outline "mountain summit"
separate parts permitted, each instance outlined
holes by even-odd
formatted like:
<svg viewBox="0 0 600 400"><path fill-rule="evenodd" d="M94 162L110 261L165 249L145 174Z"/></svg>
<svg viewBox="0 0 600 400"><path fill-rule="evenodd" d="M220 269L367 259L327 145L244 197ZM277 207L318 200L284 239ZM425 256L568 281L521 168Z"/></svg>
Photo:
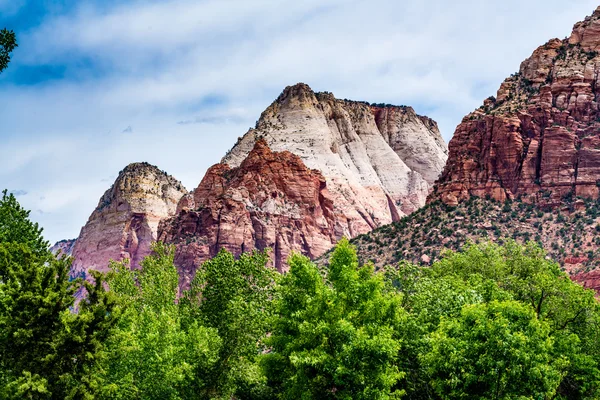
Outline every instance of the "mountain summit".
<svg viewBox="0 0 600 400"><path fill-rule="evenodd" d="M109 260L129 258L134 268L150 250L150 243L157 239L176 246L175 262L180 270L183 285L187 284L200 264L224 248L236 254L257 249L271 248L273 265L282 272L287 269L285 261L293 250L314 258L320 256L344 236L353 237L397 220L423 206L434 181L439 176L447 156L447 148L434 121L416 114L412 108L336 99L330 92L316 93L307 85L301 83L288 88L263 112L255 128L247 132L223 158L222 162L210 168L196 189L188 194L180 183L157 168L145 163L132 164L122 171L112 188L105 193L76 242L73 251L73 275L84 275L88 268L106 270Z"/></svg>
<svg viewBox="0 0 600 400"><path fill-rule="evenodd" d="M441 173L447 157L447 148L434 121L416 114L413 108L336 99L330 92L314 93L307 84L300 83L288 87L262 114L254 129L249 130L221 161L234 167L239 166L252 148L257 138L263 138L273 151L288 151L299 156L308 167L319 170L325 177L333 197L336 210L347 216L348 225L338 227L338 234L351 237L388 223L414 211L423 205L434 182Z"/></svg>
<svg viewBox="0 0 600 400"><path fill-rule="evenodd" d="M132 267L138 267L141 260L151 252L150 244L157 239L157 231L160 220L174 214L179 200L187 192L181 183L156 167L147 163L132 163L121 171L112 187L105 192L73 246L72 255L74 259L71 274L77 276L85 276L88 269L94 269L106 272L111 259L119 261L126 258L130 259Z"/></svg>
<svg viewBox="0 0 600 400"><path fill-rule="evenodd" d="M514 74L502 83L496 97L489 97L481 107L463 119L449 145L449 160L431 198L454 204L473 195L481 197L489 196L500 201L521 197L524 201L552 207L560 206L564 200L577 197L596 199L600 196L600 109L598 101L600 90L600 7L593 15L576 24L570 37L563 40L553 39L533 52L532 56L523 62L518 73Z"/></svg>

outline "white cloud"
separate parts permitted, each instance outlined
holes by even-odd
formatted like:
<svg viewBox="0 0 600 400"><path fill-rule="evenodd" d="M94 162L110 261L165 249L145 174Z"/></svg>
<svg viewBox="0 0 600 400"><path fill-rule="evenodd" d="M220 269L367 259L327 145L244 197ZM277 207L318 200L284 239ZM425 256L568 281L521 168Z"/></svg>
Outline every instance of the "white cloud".
<svg viewBox="0 0 600 400"><path fill-rule="evenodd" d="M517 1L431 0L414 2L382 0L375 4L362 1L322 0L293 1L289 0L169 0L160 2L135 1L110 7L94 7L86 3L68 14L49 17L40 26L20 34L20 44L11 68L49 63L67 66L65 79L33 86L12 86L6 82L0 91L0 138L0 186L28 191L20 200L28 207L45 213L33 215L44 225L51 241L76 236L109 183L128 162L146 160L175 175L189 190L199 183L205 170L224 154L286 85L304 81L317 90L331 91L339 97L409 105L437 120L447 140L460 119L495 91L505 77L518 69L519 63L537 47L552 38L568 35L573 24L592 12L598 4L590 0L541 0ZM205 101L216 96L224 101Z"/></svg>

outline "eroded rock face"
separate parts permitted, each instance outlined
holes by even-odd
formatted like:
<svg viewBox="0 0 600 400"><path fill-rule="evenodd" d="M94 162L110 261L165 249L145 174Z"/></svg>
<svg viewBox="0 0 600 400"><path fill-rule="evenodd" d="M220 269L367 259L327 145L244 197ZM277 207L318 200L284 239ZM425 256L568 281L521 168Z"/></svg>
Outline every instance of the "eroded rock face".
<svg viewBox="0 0 600 400"><path fill-rule="evenodd" d="M299 157L287 151L272 152L264 139L259 139L245 159L238 166L232 168L226 164L218 164L210 168L200 184L192 193L185 196L179 202L177 215L160 223L159 240L176 245L175 264L179 267L182 286L187 286L201 262L214 257L222 247L236 255L255 249L271 248L273 264L280 272L286 269L285 261L292 251L297 251L312 258L319 256L331 247L338 239L335 228L337 224L345 224L344 215L336 215L326 181L319 171L309 169Z"/></svg>
<svg viewBox="0 0 600 400"><path fill-rule="evenodd" d="M439 175L447 159L447 148L434 121L417 115L412 108L370 104L337 99L330 93L315 93L304 83L286 88L276 101L263 112L255 128L246 133L223 159L223 163L235 168L240 165L250 152L258 138L263 138L273 151L288 151L300 157L307 167L320 171L325 179L334 204L335 214L342 217L335 221L335 235L352 237L393 221L416 210L424 204L433 183Z"/></svg>
<svg viewBox="0 0 600 400"><path fill-rule="evenodd" d="M174 215L179 201L187 192L181 183L156 167L146 163L135 163L129 165L121 172L113 185L101 198L98 205L83 228L74 246L72 254L74 258L71 274L75 276L85 276L89 268L104 272L108 270L109 260L129 259L133 268L137 268L141 260L150 253L150 244L157 239L158 224L160 220Z"/></svg>
<svg viewBox="0 0 600 400"><path fill-rule="evenodd" d="M77 240L78 239L69 239L65 240L62 240L54 244L50 249L50 251L54 254L59 254L70 256L72 255L73 249Z"/></svg>
<svg viewBox="0 0 600 400"><path fill-rule="evenodd" d="M600 7L592 16L575 25L572 35L566 40L554 39L537 49L530 58L523 62L518 73L505 80L496 97L487 99L482 107L463 119L449 145L449 160L429 200L440 199L450 205L474 195L482 197L489 196L499 201L520 197L524 200L551 207L559 206L563 201L578 196L594 199L599 198L600 172L600 111L598 103L600 76Z"/></svg>

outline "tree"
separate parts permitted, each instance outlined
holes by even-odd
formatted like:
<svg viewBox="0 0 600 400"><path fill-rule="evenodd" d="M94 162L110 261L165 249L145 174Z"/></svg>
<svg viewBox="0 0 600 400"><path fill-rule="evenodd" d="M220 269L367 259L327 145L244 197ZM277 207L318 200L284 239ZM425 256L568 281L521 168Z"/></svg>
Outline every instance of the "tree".
<svg viewBox="0 0 600 400"><path fill-rule="evenodd" d="M205 392L206 398L218 398L229 399L233 396L237 398L263 397L268 398L266 380L257 362L258 356L265 351L264 340L269 330L269 324L272 313L272 300L275 295L276 270L267 267L269 257L267 252L244 253L237 259L229 252L221 250L217 256L202 265L192 283L190 291L186 292L181 303L188 315L188 321L195 321L216 330L222 343L219 353L218 361L205 377L210 382Z"/></svg>
<svg viewBox="0 0 600 400"><path fill-rule="evenodd" d="M117 332L109 339L107 352L109 356L98 372L103 381L102 398L193 399L268 398L266 380L255 359L264 351L263 341L268 331L268 320L275 281L275 270L266 267L268 254L259 252L242 255L237 259L230 253L224 250L201 266L189 289L178 296L178 274L174 263L174 248L157 242L152 248L153 253L142 261L140 270L131 270L127 261L111 264L112 271L108 279L112 291L117 295L122 316Z"/></svg>
<svg viewBox="0 0 600 400"><path fill-rule="evenodd" d="M546 399L554 396L569 364L565 356L554 356L554 341L550 335L550 327L544 322L537 319L534 310L526 305L516 301L492 301L491 303L470 305L463 307L460 317L453 319L443 319L438 328L430 337L431 350L423 356L423 364L427 365L434 389L442 399L515 399L519 398Z"/></svg>
<svg viewBox="0 0 600 400"><path fill-rule="evenodd" d="M45 241L42 235L43 229L36 223L29 220L30 211L23 209L13 194L9 194L7 190L3 190L0 202L0 243L19 243L24 245L35 255L41 256L46 255L49 247L49 242Z"/></svg>
<svg viewBox="0 0 600 400"><path fill-rule="evenodd" d="M598 398L600 394L600 305L594 297L593 291L585 289L570 280L566 274L561 271L557 263L547 259L545 253L537 244L530 242L523 246L510 239L503 246L490 243L484 243L479 245L469 244L460 252L450 252L431 269L431 278L436 279L448 276L454 276L466 282L472 281L473 277L478 276L485 281L492 282L505 291L514 299L530 306L534 311L536 318L548 324L551 336L555 342L555 357L567 356L569 360L569 370L562 381L557 395L570 399L583 398Z"/></svg>
<svg viewBox="0 0 600 400"><path fill-rule="evenodd" d="M18 46L15 33L6 29L2 29L0 32L0 73L5 69L6 69L10 61L12 51Z"/></svg>
<svg viewBox="0 0 600 400"><path fill-rule="evenodd" d="M112 273L107 277L110 287L117 297L122 316L116 332L108 339L107 358L97 372L103 379L102 393L98 398L117 399L141 398L146 399L184 399L203 398L197 394L209 383L203 378L217 361L221 343L216 330L201 325L194 321L185 321L181 306L177 303L178 283L178 273L173 263L174 249L158 242L152 247L153 253L142 261L140 270L131 270L127 261L111 263Z"/></svg>
<svg viewBox="0 0 600 400"><path fill-rule="evenodd" d="M95 282L69 281L70 257L56 258L50 253L37 225L28 220L29 212L22 209L14 197L4 191L0 207L0 398L37 398L70 399L93 398L97 382L90 371L102 353L103 343L117 317L113 310L113 299L104 289L100 275L94 274ZM79 303L77 314L72 311L75 305L74 293L82 287L86 288L88 296Z"/></svg>
<svg viewBox="0 0 600 400"><path fill-rule="evenodd" d="M270 352L263 357L263 363L271 385L282 399L309 398L335 399L381 399L398 398L403 394L402 390L393 390L394 385L404 376L395 364L402 345L396 332L406 317L401 305L401 297L385 284L383 275L374 273L373 265L359 266L354 248L344 239L337 246L332 256L324 279L318 268L305 257L295 254L289 260L290 272L281 279L279 296L276 300L276 310L271 335L267 342L271 347Z"/></svg>

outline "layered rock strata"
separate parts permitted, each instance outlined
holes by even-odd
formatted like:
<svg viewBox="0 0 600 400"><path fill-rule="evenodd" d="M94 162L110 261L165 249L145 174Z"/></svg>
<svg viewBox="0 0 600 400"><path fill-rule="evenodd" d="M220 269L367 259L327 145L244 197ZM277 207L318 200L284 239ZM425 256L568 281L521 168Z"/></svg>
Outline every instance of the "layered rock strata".
<svg viewBox="0 0 600 400"><path fill-rule="evenodd" d="M447 158L447 148L434 121L416 114L412 108L386 105L372 105L367 103L336 99L330 92L315 93L304 83L286 88L276 101L271 104L262 114L254 129L249 130L221 161L233 167L239 166L250 152L258 138L263 138L273 151L288 151L300 157L307 167L318 170L323 174L332 197L336 214L345 216L335 222L336 237L347 236L352 237L393 221L416 210L424 204L433 183L439 175Z"/></svg>
<svg viewBox="0 0 600 400"><path fill-rule="evenodd" d="M576 25L570 37L563 40L554 39L535 50L531 57L522 63L519 72L504 81L495 97L488 98L481 107L463 119L449 145L449 160L430 200L440 199L449 204L454 204L473 195L483 197L488 196L501 201L518 197L545 206L553 207L578 196L585 198L598 199L600 192L600 108L598 100L600 89L600 6L594 14Z"/></svg>
<svg viewBox="0 0 600 400"><path fill-rule="evenodd" d="M237 255L247 251L270 248L273 264L280 272L286 270L285 260L293 250L313 258L319 256L333 245L338 238L335 231L336 224L345 223L343 215L336 215L332 199L324 177L319 171L308 169L299 157L287 151L272 152L264 139L258 139L251 151L238 167L231 167L226 164L218 164L210 168L199 186L191 193L183 197L179 203L177 216L161 221L158 240L174 244L176 248L175 264L179 267L183 286L187 285L200 263L214 256L223 248Z"/></svg>
<svg viewBox="0 0 600 400"><path fill-rule="evenodd" d="M73 248L72 255L74 259L71 272L72 276L85 276L89 268L104 272L108 270L109 261L129 259L132 267L137 268L141 260L150 253L150 244L157 239L158 224L161 220L175 214L178 202L187 192L180 182L148 163L135 163L129 165L120 173L112 187L105 192L80 234Z"/></svg>

